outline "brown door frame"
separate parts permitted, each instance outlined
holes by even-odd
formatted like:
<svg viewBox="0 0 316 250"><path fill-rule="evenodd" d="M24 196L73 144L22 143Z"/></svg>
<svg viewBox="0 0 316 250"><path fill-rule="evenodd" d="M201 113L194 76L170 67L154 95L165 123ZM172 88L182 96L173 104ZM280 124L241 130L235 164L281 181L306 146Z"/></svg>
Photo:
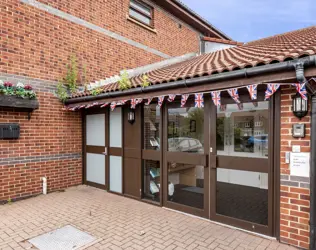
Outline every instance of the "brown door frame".
<svg viewBox="0 0 316 250"><path fill-rule="evenodd" d="M268 159L237 157L221 156L217 156L216 139L216 129L217 109L213 103L212 105L210 115L210 143L212 150L209 157L210 161L210 200L211 204L210 209L210 219L216 221L238 227L246 230L271 236L275 236L277 231L277 226L279 219L277 212L279 209L278 201L279 177L279 164L278 162L280 150L279 143L275 145L280 138L280 115L279 111L280 107L280 97L279 93L276 93L269 102L269 155ZM217 168L221 168L221 164L225 168L268 173L268 225L266 226L222 215L216 213L216 178ZM250 98L246 96L241 96L242 102L251 102ZM259 102L263 97L258 97ZM269 167L264 167L266 163ZM255 162L255 164L251 164L251 162ZM250 168L246 166L253 166ZM248 163L245 163L245 159ZM232 100L227 101L231 102Z"/></svg>
<svg viewBox="0 0 316 250"><path fill-rule="evenodd" d="M163 165L162 163L163 170L163 206L172 209L181 211L187 213L206 218L209 218L209 179L208 156L209 144L208 140L204 140L204 154L200 154L177 152L168 152L168 108L180 108L180 103L178 99L172 103L166 103L162 106L163 120ZM204 165L204 209L200 209L177 203L168 200L168 162L181 163L186 163L196 165ZM209 104L211 99L205 96L204 101L205 104L204 109L204 120L205 122L209 114ZM209 127L206 121L204 124L204 138L209 138ZM190 99L186 102L194 105L194 100Z"/></svg>
<svg viewBox="0 0 316 250"><path fill-rule="evenodd" d="M82 132L83 148L82 146L83 154L83 174L82 178L83 180L83 184L95 187L102 189L107 190L109 185L108 173L109 173L108 159L109 157L105 154L104 154L105 150L105 148L108 148L108 109L91 109L87 110L84 110L82 113L83 128ZM99 146L87 145L86 136L86 119L87 115L92 115L94 114L104 114L105 118L105 146ZM105 185L100 184L91 182L86 180L86 155L87 153L91 153L102 154L105 158Z"/></svg>

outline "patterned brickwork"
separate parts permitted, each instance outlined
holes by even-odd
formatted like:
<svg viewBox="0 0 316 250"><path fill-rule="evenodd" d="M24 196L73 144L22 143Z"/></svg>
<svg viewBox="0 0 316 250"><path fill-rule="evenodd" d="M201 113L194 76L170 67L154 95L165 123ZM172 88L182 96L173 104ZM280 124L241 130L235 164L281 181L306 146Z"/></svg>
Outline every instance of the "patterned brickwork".
<svg viewBox="0 0 316 250"><path fill-rule="evenodd" d="M309 225L310 199L309 178L305 177L290 176L290 168L289 164L285 163L285 152L291 152L293 145L301 145L301 152L310 152L310 114L303 118L301 121L293 115L291 108L292 106L292 96L296 93L294 87L282 87L281 102L281 195L280 199L281 213L280 217L281 221L280 229L281 241L303 248L309 248ZM306 137L298 139L292 137L292 125L295 123L306 123Z"/></svg>

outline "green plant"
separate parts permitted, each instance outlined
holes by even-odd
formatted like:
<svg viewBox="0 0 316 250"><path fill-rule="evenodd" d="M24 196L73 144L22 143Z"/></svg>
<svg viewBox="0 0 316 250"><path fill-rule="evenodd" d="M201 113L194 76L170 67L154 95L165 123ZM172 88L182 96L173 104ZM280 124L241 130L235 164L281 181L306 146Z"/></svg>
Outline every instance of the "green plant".
<svg viewBox="0 0 316 250"><path fill-rule="evenodd" d="M77 90L78 73L77 60L76 56L74 55L72 55L70 59L70 63L71 64L67 65L67 71L66 75L64 79L64 84L67 86L71 93L75 93Z"/></svg>
<svg viewBox="0 0 316 250"><path fill-rule="evenodd" d="M122 90L128 89L131 88L131 81L130 83L128 72L125 70L124 70L120 77L120 80L118 81L119 85L119 89Z"/></svg>
<svg viewBox="0 0 316 250"><path fill-rule="evenodd" d="M101 92L102 94L103 88L99 87L97 88L95 88L90 91L91 95L95 96L100 94Z"/></svg>
<svg viewBox="0 0 316 250"><path fill-rule="evenodd" d="M10 206L12 203L12 199L10 198L8 198L7 202Z"/></svg>
<svg viewBox="0 0 316 250"><path fill-rule="evenodd" d="M143 75L142 78L142 87L145 87L143 88L150 86L150 82L148 76L147 75Z"/></svg>
<svg viewBox="0 0 316 250"><path fill-rule="evenodd" d="M64 103L65 101L68 97L67 91L63 83L59 81L57 85L57 87L56 94L60 101Z"/></svg>

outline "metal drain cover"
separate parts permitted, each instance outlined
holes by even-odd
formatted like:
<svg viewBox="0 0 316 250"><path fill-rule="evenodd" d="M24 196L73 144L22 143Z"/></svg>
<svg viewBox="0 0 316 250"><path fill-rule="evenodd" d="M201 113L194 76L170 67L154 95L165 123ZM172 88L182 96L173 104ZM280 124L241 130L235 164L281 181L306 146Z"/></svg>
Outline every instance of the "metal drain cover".
<svg viewBox="0 0 316 250"><path fill-rule="evenodd" d="M73 227L69 225L64 227L42 235L36 237L29 240L31 244L40 250L72 250L77 249L95 241L96 239L92 236Z"/></svg>

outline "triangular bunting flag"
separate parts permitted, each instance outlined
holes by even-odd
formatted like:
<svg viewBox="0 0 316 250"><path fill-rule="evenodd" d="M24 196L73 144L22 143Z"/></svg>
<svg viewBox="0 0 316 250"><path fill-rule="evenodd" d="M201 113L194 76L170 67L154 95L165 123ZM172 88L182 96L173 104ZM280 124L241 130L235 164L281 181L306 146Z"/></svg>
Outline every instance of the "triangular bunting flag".
<svg viewBox="0 0 316 250"><path fill-rule="evenodd" d="M158 106L161 108L162 105L164 100L165 96L159 96L158 99Z"/></svg>
<svg viewBox="0 0 316 250"><path fill-rule="evenodd" d="M151 104L149 103L151 103L153 98L148 98L146 103L144 104L147 106Z"/></svg>
<svg viewBox="0 0 316 250"><path fill-rule="evenodd" d="M238 89L236 88L232 88L234 89L229 89L227 90L229 94L236 103L239 104L240 102L239 98Z"/></svg>
<svg viewBox="0 0 316 250"><path fill-rule="evenodd" d="M267 89L265 93L265 100L269 100L272 95L279 89L280 85L281 84L267 84Z"/></svg>
<svg viewBox="0 0 316 250"><path fill-rule="evenodd" d="M183 94L181 97L181 107L183 108L185 105L189 97L189 94Z"/></svg>
<svg viewBox="0 0 316 250"><path fill-rule="evenodd" d="M142 98L138 98L137 100L137 104L138 104L142 103L143 99Z"/></svg>
<svg viewBox="0 0 316 250"><path fill-rule="evenodd" d="M259 85L255 84L253 85L251 85L247 86L248 91L250 95L251 100L257 100L257 86Z"/></svg>
<svg viewBox="0 0 316 250"><path fill-rule="evenodd" d="M86 105L82 105L78 108L81 109L82 109L86 107Z"/></svg>
<svg viewBox="0 0 316 250"><path fill-rule="evenodd" d="M137 104L137 99L131 99L131 109L135 109Z"/></svg>
<svg viewBox="0 0 316 250"><path fill-rule="evenodd" d="M98 102L94 102L94 103L88 105L84 108L88 109L95 106L99 105L99 103Z"/></svg>
<svg viewBox="0 0 316 250"><path fill-rule="evenodd" d="M102 108L103 108L109 105L109 103L107 102L103 104L99 107Z"/></svg>
<svg viewBox="0 0 316 250"><path fill-rule="evenodd" d="M308 99L307 95L306 84L304 83L299 83L295 84L291 84L296 87L297 92L300 94L303 99L303 100L307 100Z"/></svg>
<svg viewBox="0 0 316 250"><path fill-rule="evenodd" d="M168 100L169 102L173 102L176 97L176 94L169 94L168 96Z"/></svg>
<svg viewBox="0 0 316 250"><path fill-rule="evenodd" d="M219 91L212 91L211 94L212 99L215 105L215 106L220 107L221 105L221 96L220 98L221 92Z"/></svg>
<svg viewBox="0 0 316 250"><path fill-rule="evenodd" d="M203 108L204 106L204 100L203 93L199 93L195 94L195 107L198 108Z"/></svg>
<svg viewBox="0 0 316 250"><path fill-rule="evenodd" d="M116 109L117 103L116 102L112 102L110 106L111 107L111 111L114 111L115 107Z"/></svg>

